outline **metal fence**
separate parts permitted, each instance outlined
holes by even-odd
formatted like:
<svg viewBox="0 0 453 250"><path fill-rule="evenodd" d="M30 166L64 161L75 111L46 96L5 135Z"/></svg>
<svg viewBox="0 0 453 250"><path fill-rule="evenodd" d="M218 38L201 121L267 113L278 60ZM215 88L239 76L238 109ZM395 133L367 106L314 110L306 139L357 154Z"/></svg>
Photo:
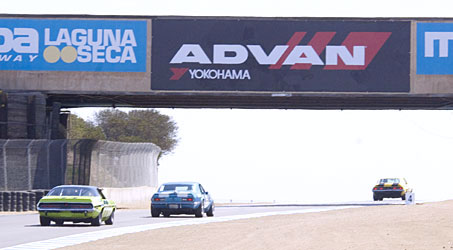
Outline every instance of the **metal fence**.
<svg viewBox="0 0 453 250"><path fill-rule="evenodd" d="M66 183L71 184L87 184L104 187L134 187L143 186L156 187L158 182L157 179L157 160L161 151L159 147L151 143L126 143L105 141L85 140L71 142L73 152L72 165L68 160L68 165Z"/></svg>
<svg viewBox="0 0 453 250"><path fill-rule="evenodd" d="M64 176L66 165L66 148L67 140L37 140L19 139L17 140L0 140L0 191L7 191L31 190L42 189L46 189L64 183Z"/></svg>
<svg viewBox="0 0 453 250"><path fill-rule="evenodd" d="M157 160L161 149L152 143L126 143L90 140L32 140L22 139L20 140L0 140L0 191L18 191L44 189L49 189L60 184L78 184L93 185L103 187L127 187L148 186L153 187L157 186Z"/></svg>

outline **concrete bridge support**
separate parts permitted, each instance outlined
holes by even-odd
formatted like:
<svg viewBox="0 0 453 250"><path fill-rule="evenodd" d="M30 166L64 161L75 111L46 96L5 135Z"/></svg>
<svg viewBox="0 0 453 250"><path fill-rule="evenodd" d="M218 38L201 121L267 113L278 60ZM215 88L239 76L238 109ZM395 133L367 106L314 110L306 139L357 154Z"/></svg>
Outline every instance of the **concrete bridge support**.
<svg viewBox="0 0 453 250"><path fill-rule="evenodd" d="M38 92L0 92L0 139L66 139L66 123L67 115L60 115L60 103L56 103L46 104L46 95Z"/></svg>

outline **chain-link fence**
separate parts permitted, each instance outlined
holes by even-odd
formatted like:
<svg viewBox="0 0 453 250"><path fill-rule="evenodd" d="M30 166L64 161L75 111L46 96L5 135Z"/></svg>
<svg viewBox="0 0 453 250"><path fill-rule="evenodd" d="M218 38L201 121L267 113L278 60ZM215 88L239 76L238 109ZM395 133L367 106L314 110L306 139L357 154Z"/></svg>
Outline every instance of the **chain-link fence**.
<svg viewBox="0 0 453 250"><path fill-rule="evenodd" d="M17 191L43 189L49 189L60 184L81 184L105 187L136 187L140 186L157 187L157 160L161 149L152 143L126 143L90 140L23 140L0 140L0 191Z"/></svg>
<svg viewBox="0 0 453 250"><path fill-rule="evenodd" d="M72 161L68 161L67 184L88 184L103 187L136 187L140 186L157 187L157 160L161 150L159 147L151 143L125 143L105 141L85 140L79 140L71 143L73 153L69 155L73 155Z"/></svg>
<svg viewBox="0 0 453 250"><path fill-rule="evenodd" d="M66 148L67 140L35 140L19 139L17 140L0 140L0 191L7 191L31 190L40 189L47 189L54 186L59 185L64 183L64 175L66 167Z"/></svg>

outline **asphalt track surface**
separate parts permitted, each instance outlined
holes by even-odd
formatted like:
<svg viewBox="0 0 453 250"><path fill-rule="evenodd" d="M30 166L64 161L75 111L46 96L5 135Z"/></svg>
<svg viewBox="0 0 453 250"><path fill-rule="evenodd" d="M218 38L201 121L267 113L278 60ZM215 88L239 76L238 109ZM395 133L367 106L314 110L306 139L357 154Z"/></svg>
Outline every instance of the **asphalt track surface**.
<svg viewBox="0 0 453 250"><path fill-rule="evenodd" d="M114 225L110 226L103 224L99 227L94 227L84 223L74 224L70 222L66 222L63 226L57 226L52 223L51 226L43 227L39 225L39 216L37 212L21 214L14 214L0 213L0 248L4 248L16 246L21 244L53 239L60 237L96 231L133 226L173 222L183 222L189 220L199 220L192 215L173 215L168 218L161 217L157 218L152 218L148 209L121 209L116 212L115 217ZM246 216L260 213L287 212L304 210L311 211L323 211L333 209L338 209L357 206L373 206L403 204L400 200L391 200L382 202L360 202L336 204L293 204L251 205L239 205L217 206L215 212L215 218L242 215Z"/></svg>

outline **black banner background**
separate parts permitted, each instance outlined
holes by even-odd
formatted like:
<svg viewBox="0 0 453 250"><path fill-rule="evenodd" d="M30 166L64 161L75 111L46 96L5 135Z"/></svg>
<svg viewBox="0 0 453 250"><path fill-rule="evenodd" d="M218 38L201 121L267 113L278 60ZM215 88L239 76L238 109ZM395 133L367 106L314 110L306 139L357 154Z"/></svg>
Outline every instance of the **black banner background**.
<svg viewBox="0 0 453 250"><path fill-rule="evenodd" d="M360 21L304 20L294 21L278 20L176 19L155 19L152 23L151 90L189 91L251 91L290 92L410 92L410 21ZM267 54L277 45L286 45L295 32L307 32L298 45L307 45L317 32L337 32L328 45L340 45L350 32L391 32L390 36L365 70L324 70L324 66L314 65L308 70L291 70L289 65L284 65L279 69L269 69L269 65L259 65L256 60L250 52L247 61L238 65L201 64L195 63L170 64L171 60L183 44L199 44L212 62L213 55L213 44L222 44L260 45ZM238 80L228 79L192 79L188 71L178 80L170 80L174 73L169 68L249 70L251 79ZM319 56L325 63L325 49Z"/></svg>

